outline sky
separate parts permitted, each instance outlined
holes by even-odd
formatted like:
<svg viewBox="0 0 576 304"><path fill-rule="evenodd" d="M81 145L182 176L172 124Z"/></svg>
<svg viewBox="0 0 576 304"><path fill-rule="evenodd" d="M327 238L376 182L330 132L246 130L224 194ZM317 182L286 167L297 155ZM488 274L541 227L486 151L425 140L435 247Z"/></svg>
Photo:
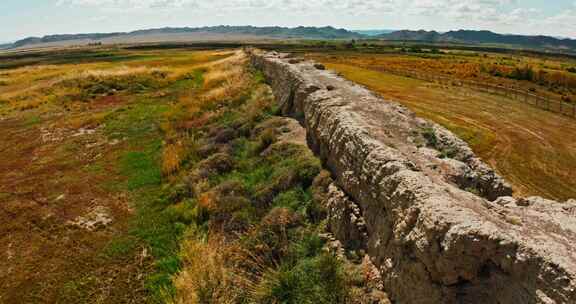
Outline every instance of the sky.
<svg viewBox="0 0 576 304"><path fill-rule="evenodd" d="M175 27L188 26L192 27L217 25L294 26L332 26L350 29L419 29L445 31L461 29L490 30L501 33L536 34L576 38L576 0L0 0L0 42L9 42L31 36L41 36L51 34L127 31L168 26Z"/></svg>

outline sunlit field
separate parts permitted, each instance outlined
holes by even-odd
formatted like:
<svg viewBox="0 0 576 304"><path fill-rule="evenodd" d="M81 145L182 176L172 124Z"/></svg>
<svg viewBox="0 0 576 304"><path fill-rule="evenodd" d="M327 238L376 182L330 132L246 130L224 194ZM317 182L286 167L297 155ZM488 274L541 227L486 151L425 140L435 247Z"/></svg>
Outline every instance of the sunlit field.
<svg viewBox="0 0 576 304"><path fill-rule="evenodd" d="M170 281L170 274L177 270L168 262L177 252L178 232L161 216L145 211L160 194L165 176L174 174L188 157L180 146L192 144L175 129L174 124L184 124L184 118L195 119L199 99L208 106L229 92L232 86L220 81L205 89L201 75L231 60L239 61L238 54L231 51L164 51L136 52L116 50L90 50L86 51L66 51L38 56L22 56L0 57L0 151L0 217L1 245L10 251L0 259L0 303L64 302L69 303L104 303L147 300L157 297Z"/></svg>
<svg viewBox="0 0 576 304"><path fill-rule="evenodd" d="M305 139L289 135L296 131L283 118L277 117L272 94L261 75L248 67L246 55L240 50L196 51L190 50L137 51L104 49L0 57L0 118L0 248L8 248L0 256L0 303L348 303L351 297L365 297L361 264L346 265L323 249L325 242L319 235L326 212L318 205L331 181L327 172L321 173L320 163L305 146Z"/></svg>
<svg viewBox="0 0 576 304"><path fill-rule="evenodd" d="M364 85L390 100L404 104L421 116L437 122L451 130L470 144L475 152L479 155L515 186L517 195L540 195L545 197L563 200L576 197L576 120L557 114L545 111L519 101L505 98L460 87L440 85L415 79L395 76L385 71L393 67L403 66L411 70L450 75L456 80L473 78L497 84L512 82L516 85L531 88L543 94L562 94L572 96L574 89L571 85L558 84L549 86L528 81L520 81L479 72L478 62L490 60L481 55L458 57L444 55L438 59L423 58L419 56L364 54L343 52L330 54L310 53L309 57L325 63L327 67L341 73L344 77ZM507 61L530 62L534 61L564 75L569 75L565 67L573 63L556 61L552 62L541 59L514 57ZM502 55L491 54L486 56L498 61Z"/></svg>

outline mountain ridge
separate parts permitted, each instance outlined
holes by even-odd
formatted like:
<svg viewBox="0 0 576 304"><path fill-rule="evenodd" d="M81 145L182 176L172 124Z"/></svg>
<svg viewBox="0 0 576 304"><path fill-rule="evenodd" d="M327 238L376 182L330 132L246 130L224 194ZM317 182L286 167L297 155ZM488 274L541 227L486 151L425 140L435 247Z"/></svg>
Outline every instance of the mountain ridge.
<svg viewBox="0 0 576 304"><path fill-rule="evenodd" d="M576 39L562 38L540 35L533 35L501 34L485 30L457 30L445 32L418 30L403 30L387 32L374 35L375 31L349 30L330 26L320 27L301 26L297 27L291 27L269 26L265 27L249 26L236 26L220 25L218 26L192 27L168 27L138 30L127 32L68 34L59 34L40 37L30 37L19 40L10 45L2 44L0 48L14 48L37 45L45 43L60 42L79 40L92 40L97 41L102 39L124 37L129 38L150 35L193 34L205 33L219 35L247 35L257 37L281 38L318 39L377 39L395 41L415 41L441 43L457 43L481 45L486 44L549 50L576 52Z"/></svg>
<svg viewBox="0 0 576 304"><path fill-rule="evenodd" d="M576 51L576 40L567 38L563 39L544 35L534 35L500 34L485 30L458 30L441 33L434 31L429 31L421 30L417 31L409 30L403 30L376 36L381 39L388 40L425 41L426 42L447 42L477 44L502 44L525 47L551 49L560 49Z"/></svg>
<svg viewBox="0 0 576 304"><path fill-rule="evenodd" d="M73 34L63 34L49 35L41 37L30 37L19 40L12 44L13 48L43 43L85 39L92 40L96 40L114 37L155 34L198 33L233 34L246 34L251 35L284 38L348 39L361 38L363 35L345 29L328 26L322 27L307 27L301 26L292 28L275 26L264 27L248 26L231 26L221 25L219 26L193 27L169 27L138 30L127 32L99 33Z"/></svg>

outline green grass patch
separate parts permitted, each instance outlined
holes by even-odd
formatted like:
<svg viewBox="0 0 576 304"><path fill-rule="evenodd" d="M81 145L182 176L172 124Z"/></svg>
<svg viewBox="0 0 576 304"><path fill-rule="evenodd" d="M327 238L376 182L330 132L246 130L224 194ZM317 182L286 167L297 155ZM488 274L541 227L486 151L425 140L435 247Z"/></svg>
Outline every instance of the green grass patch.
<svg viewBox="0 0 576 304"><path fill-rule="evenodd" d="M126 184L126 188L131 191L140 189L149 186L157 186L161 184L162 179L159 161L162 145L159 140L155 140L148 144L140 151L130 151L121 156L119 164L120 171L124 176L128 177Z"/></svg>
<svg viewBox="0 0 576 304"><path fill-rule="evenodd" d="M26 117L24 121L24 126L27 127L31 127L39 124L42 123L42 119L39 116L35 115L30 115Z"/></svg>
<svg viewBox="0 0 576 304"><path fill-rule="evenodd" d="M138 239L130 236L124 236L126 237L121 237L111 240L103 250L102 249L101 255L105 258L113 259L131 257L131 255L137 247L139 243Z"/></svg>
<svg viewBox="0 0 576 304"><path fill-rule="evenodd" d="M195 89L202 88L204 80L204 76L203 76L206 71L205 69L196 69L191 72L186 74L176 81L170 85L169 89L177 91L188 89Z"/></svg>
<svg viewBox="0 0 576 304"><path fill-rule="evenodd" d="M111 113L106 117L104 130L109 137L113 139L126 139L130 141L138 141L143 137L147 137L150 133L158 130L158 125L161 119L161 114L165 112L169 109L169 105L162 99L152 99L145 97L139 97L136 101Z"/></svg>

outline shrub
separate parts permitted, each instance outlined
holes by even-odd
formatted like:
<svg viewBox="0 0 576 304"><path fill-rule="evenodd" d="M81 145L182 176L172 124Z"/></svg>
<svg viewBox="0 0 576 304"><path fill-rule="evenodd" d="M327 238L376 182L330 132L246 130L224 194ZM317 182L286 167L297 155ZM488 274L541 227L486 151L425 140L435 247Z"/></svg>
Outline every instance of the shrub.
<svg viewBox="0 0 576 304"><path fill-rule="evenodd" d="M428 146L432 147L436 147L438 144L438 140L434 129L432 128L424 128L421 133L422 135L426 141Z"/></svg>
<svg viewBox="0 0 576 304"><path fill-rule="evenodd" d="M199 174L202 177L206 178L212 175L216 175L224 173L231 171L234 167L234 161L230 155L223 153L217 153L202 161L197 165Z"/></svg>

